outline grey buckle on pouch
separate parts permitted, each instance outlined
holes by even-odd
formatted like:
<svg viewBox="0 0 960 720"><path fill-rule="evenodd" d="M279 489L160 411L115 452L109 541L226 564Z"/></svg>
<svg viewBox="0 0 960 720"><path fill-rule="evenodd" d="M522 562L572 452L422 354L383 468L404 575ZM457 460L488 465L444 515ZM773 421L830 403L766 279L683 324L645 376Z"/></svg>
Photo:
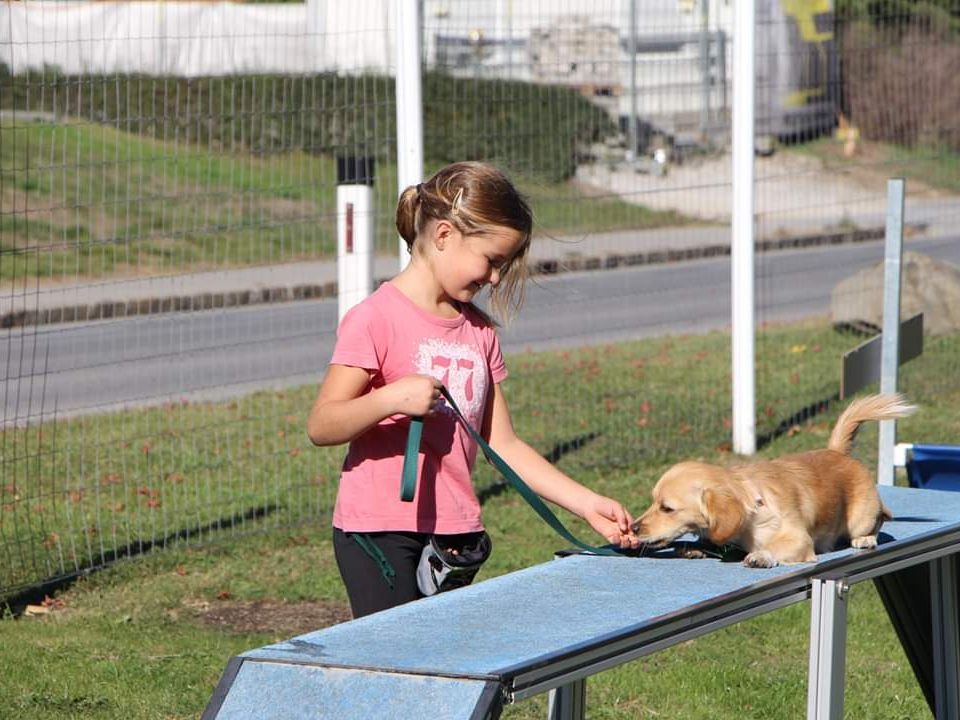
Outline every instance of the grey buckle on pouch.
<svg viewBox="0 0 960 720"><path fill-rule="evenodd" d="M492 550L492 541L486 532L463 535L433 536L423 549L417 571L417 581L420 591L426 596L469 585Z"/></svg>

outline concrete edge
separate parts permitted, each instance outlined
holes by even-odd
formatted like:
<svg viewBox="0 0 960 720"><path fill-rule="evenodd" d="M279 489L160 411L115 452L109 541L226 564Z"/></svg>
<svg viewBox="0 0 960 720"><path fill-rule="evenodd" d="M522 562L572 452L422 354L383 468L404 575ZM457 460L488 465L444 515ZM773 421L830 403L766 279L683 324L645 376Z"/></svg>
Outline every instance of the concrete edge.
<svg viewBox="0 0 960 720"><path fill-rule="evenodd" d="M0 329L110 319L166 313L189 312L293 301L337 297L337 282L270 287L252 290L209 292L115 301L107 300L89 304L13 311L0 316ZM682 262L731 255L728 243L677 249L664 249L631 253L610 253L600 256L580 256L572 253L561 259L541 259L531 262L530 273L534 276L551 275L567 272L604 270L635 266ZM870 228L760 240L756 244L757 253L873 241L884 237L885 228ZM906 228L912 234L926 230L926 224L909 224ZM383 282L386 278L377 278L375 284Z"/></svg>

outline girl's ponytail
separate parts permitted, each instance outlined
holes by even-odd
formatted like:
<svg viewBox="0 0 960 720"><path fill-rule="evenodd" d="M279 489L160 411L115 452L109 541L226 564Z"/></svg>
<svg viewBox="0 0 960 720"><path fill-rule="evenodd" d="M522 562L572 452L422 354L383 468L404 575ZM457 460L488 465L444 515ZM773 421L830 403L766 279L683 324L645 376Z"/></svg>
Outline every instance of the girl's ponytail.
<svg viewBox="0 0 960 720"><path fill-rule="evenodd" d="M418 216L420 209L420 198L419 185L415 186L409 186L401 193L398 203L396 214L396 226L400 236L405 241L408 252L412 253L418 230Z"/></svg>

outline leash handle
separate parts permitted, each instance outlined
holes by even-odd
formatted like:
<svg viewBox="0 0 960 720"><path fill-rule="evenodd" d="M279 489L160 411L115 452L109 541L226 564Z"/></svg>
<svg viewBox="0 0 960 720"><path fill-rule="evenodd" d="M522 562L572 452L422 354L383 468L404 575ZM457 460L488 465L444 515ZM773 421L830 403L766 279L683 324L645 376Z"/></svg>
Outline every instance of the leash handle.
<svg viewBox="0 0 960 720"><path fill-rule="evenodd" d="M411 420L404 457L400 494L401 502L413 502L418 478L417 465L423 426L423 416L414 416Z"/></svg>

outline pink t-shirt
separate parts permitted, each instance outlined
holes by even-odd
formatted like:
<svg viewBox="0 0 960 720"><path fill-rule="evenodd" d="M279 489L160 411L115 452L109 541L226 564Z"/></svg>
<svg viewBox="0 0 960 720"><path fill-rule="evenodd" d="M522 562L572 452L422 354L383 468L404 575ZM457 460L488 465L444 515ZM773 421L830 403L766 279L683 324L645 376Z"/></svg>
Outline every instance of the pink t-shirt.
<svg viewBox="0 0 960 720"><path fill-rule="evenodd" d="M335 527L347 532L406 531L445 534L473 532L483 529L478 501L470 478L478 447L445 404L439 411L425 417L419 458L417 492L412 502L402 502L399 497L404 453L411 418L403 415L390 416L352 441L343 466L333 518ZM428 374L442 381L471 425L479 431L494 384L502 381L507 374L495 330L467 305L457 318L441 318L423 311L389 281L347 313L340 324L331 363L373 370L371 390L412 374Z"/></svg>

